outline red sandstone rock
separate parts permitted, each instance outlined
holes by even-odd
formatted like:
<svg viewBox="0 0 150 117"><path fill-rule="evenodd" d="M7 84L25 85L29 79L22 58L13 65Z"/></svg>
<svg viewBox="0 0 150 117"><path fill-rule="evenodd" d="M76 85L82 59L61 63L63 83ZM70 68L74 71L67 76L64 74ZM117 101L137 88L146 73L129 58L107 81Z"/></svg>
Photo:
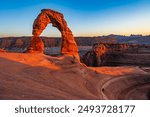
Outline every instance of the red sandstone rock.
<svg viewBox="0 0 150 117"><path fill-rule="evenodd" d="M6 50L0 49L0 52L6 52Z"/></svg>
<svg viewBox="0 0 150 117"><path fill-rule="evenodd" d="M104 44L100 44L93 47L94 54L95 53L96 54L97 66L101 66L102 65L104 61L102 59L104 55L105 57L106 52L107 54L107 49L105 45Z"/></svg>
<svg viewBox="0 0 150 117"><path fill-rule="evenodd" d="M30 46L28 48L28 52L31 53L43 53L44 49L44 43L43 42L40 38L40 37L33 36L31 42L30 41Z"/></svg>
<svg viewBox="0 0 150 117"><path fill-rule="evenodd" d="M43 43L39 41L40 39L39 35L40 36L42 32L46 27L49 23L52 23L52 26L55 27L61 32L62 38L61 54L65 54L72 55L78 58L79 58L77 45L75 41L72 33L70 29L68 28L67 23L64 18L63 14L60 13L56 11L49 9L43 9L36 19L35 20L33 26L33 31L32 33L34 36L28 49L27 52L32 52L30 51L31 49L33 53L35 51L42 52L44 48L43 45ZM39 39L36 39L37 38Z"/></svg>
<svg viewBox="0 0 150 117"><path fill-rule="evenodd" d="M115 43L97 43L93 45L93 49L85 54L82 58L82 62L89 66L94 66L111 65L135 65L148 66L150 62L149 61L149 54L146 54L142 52L139 52L143 50L143 47L146 48L145 46L141 46L136 44L129 44L121 43L123 44Z"/></svg>

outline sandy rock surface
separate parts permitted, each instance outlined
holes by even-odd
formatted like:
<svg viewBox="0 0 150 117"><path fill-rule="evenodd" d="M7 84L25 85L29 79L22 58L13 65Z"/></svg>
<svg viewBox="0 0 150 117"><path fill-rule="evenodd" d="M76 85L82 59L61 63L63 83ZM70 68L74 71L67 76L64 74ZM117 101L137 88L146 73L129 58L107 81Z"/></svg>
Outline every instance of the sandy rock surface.
<svg viewBox="0 0 150 117"><path fill-rule="evenodd" d="M96 67L98 68L91 67L87 67L81 63L78 62L75 57L70 56L54 57L48 56L41 54L14 53L0 53L0 99L148 99L150 86L149 84L150 80L150 73L145 71L138 67L130 67L126 66L122 67ZM139 89L141 92L136 91L133 89ZM124 91L126 95L121 95ZM143 93L139 96L137 95ZM141 91L144 90L144 92Z"/></svg>

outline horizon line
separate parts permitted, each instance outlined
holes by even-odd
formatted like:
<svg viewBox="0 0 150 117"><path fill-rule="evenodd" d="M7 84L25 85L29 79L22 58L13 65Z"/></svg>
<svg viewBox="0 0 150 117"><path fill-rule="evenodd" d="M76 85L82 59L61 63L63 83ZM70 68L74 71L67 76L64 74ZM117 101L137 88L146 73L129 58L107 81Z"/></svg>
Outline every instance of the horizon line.
<svg viewBox="0 0 150 117"><path fill-rule="evenodd" d="M106 35L102 35L96 36L97 35L93 36L95 35L91 36L73 36L76 37L98 37L109 36L113 35L111 36L115 35L113 36L150 36L150 34L132 34L128 35L120 34L110 34ZM0 38L4 38L15 37L31 37L34 35L30 35L24 36L25 35L22 35L18 36L0 36ZM42 36L44 35L40 36L40 37L44 37L57 38L61 38L61 36Z"/></svg>

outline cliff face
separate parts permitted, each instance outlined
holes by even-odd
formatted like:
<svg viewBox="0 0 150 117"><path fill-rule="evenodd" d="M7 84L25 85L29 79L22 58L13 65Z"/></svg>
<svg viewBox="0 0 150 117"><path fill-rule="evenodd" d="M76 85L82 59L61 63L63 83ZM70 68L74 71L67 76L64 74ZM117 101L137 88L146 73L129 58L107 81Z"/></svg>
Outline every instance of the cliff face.
<svg viewBox="0 0 150 117"><path fill-rule="evenodd" d="M127 36L104 36L102 37L75 37L75 40L78 46L93 46L93 44L98 43L131 43L135 42L137 44L150 44L150 36L143 36L139 37ZM25 47L28 46L31 39L31 37L3 37L5 38L0 38L0 48L6 48L10 47L10 49L13 45L15 47L17 45L16 42L18 39L24 42L23 43L23 44ZM45 47L53 47L60 46L61 44L61 38L53 37L41 37L41 38L44 42ZM17 43L19 43L18 41ZM22 43L21 41L20 43Z"/></svg>
<svg viewBox="0 0 150 117"><path fill-rule="evenodd" d="M115 43L119 42L120 43L124 42L125 43L131 42L133 39L140 43L140 44L144 44L145 42L147 45L150 40L150 36L135 37L129 40L128 37L122 36L124 37L110 37L106 36L108 37L75 37L75 40L78 46L79 50L80 55L83 55L89 51L90 50L86 48L88 47L92 48L92 46L96 43L113 43L111 42ZM0 38L0 49L5 49L9 51L18 52L24 52L27 48L31 39L31 37L7 37L3 38ZM59 36L59 38L55 37L41 37L42 41L43 39L45 50L47 51L48 48L55 47L49 50L56 49L58 46L59 48L61 47L62 40ZM56 50L60 53L60 48L59 50L58 49ZM145 49L141 49L141 51L145 51ZM81 49L79 46L82 46ZM55 52L52 53L56 54ZM118 38L120 39L117 39Z"/></svg>
<svg viewBox="0 0 150 117"><path fill-rule="evenodd" d="M11 51L13 51L14 50L15 52L14 48L18 49L18 51L21 50L19 51L24 50L26 50L29 45L29 43L31 39L31 37L9 37L5 38L0 38L0 47L1 49L5 49ZM60 38L52 38L42 37L42 39L44 43L45 47L53 47L60 46L61 43Z"/></svg>
<svg viewBox="0 0 150 117"><path fill-rule="evenodd" d="M31 37L8 37L6 38L0 38L0 48L2 49L11 50L15 48L21 49L25 49L28 45L30 38Z"/></svg>
<svg viewBox="0 0 150 117"><path fill-rule="evenodd" d="M89 66L95 66L112 65L131 65L146 66L150 66L150 46L146 45L127 44L118 44L102 43L98 43L93 45L93 49L92 50L87 52L82 58L82 62Z"/></svg>
<svg viewBox="0 0 150 117"><path fill-rule="evenodd" d="M18 45L22 45L22 47L26 47L28 46L31 39L31 37L3 37L5 38L0 38L0 48L10 48L15 47L19 44L17 43L21 43ZM117 42L114 38L110 38L94 37L75 37L75 40L78 46L93 46L94 43L105 42L112 42L116 43ZM45 47L56 47L61 46L61 41L62 43L61 37L41 37L42 41L43 40Z"/></svg>

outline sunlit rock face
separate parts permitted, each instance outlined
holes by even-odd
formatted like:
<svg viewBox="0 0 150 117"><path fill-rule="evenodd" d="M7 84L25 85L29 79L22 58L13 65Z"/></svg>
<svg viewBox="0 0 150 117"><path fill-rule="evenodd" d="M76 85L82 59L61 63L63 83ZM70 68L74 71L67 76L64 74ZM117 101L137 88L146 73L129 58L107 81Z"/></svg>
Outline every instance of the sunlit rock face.
<svg viewBox="0 0 150 117"><path fill-rule="evenodd" d="M37 52L41 52L42 53L44 49L43 43L39 41L41 33L42 33L45 28L46 28L49 23L52 23L52 26L57 28L61 33L62 37L61 54L65 54L72 55L78 57L79 57L78 54L78 50L77 45L75 41L72 33L70 29L68 28L67 23L64 18L63 14L60 13L56 11L49 9L45 9L41 10L41 12L35 20L33 26L33 33L32 31L33 37L29 47L28 48L27 52L31 52L31 53L35 51ZM36 41L37 39L38 41Z"/></svg>
<svg viewBox="0 0 150 117"><path fill-rule="evenodd" d="M145 68L132 66L110 67L86 67L82 64L77 61L73 58L69 56L53 57L41 54L15 53L11 53L5 52L0 54L0 99L7 99L14 100L12 99L27 100L50 100L50 99L54 100L58 99L59 100L66 100L66 99L70 100L74 99L79 100L84 100L91 99L95 100L99 99L130 99L134 100L141 99L150 99L150 67L143 67Z"/></svg>
<svg viewBox="0 0 150 117"><path fill-rule="evenodd" d="M108 50L107 46L104 44L96 44L98 45L93 45L93 47L92 51L87 52L83 57L82 61L83 59L83 63L84 63L88 66L100 66L104 64L105 62L106 57L105 56Z"/></svg>
<svg viewBox="0 0 150 117"><path fill-rule="evenodd" d="M2 52L7 52L5 50L1 49L0 50L0 54Z"/></svg>
<svg viewBox="0 0 150 117"><path fill-rule="evenodd" d="M40 37L36 36L33 36L31 40L30 45L28 49L28 52L31 53L43 53L44 49L44 44L42 40L41 41Z"/></svg>
<svg viewBox="0 0 150 117"><path fill-rule="evenodd" d="M82 62L86 64L88 66L114 66L127 65L148 66L150 65L150 60L149 47L144 45L131 44L111 43L96 43L95 45L94 43L92 50L87 52L87 53L82 56Z"/></svg>

